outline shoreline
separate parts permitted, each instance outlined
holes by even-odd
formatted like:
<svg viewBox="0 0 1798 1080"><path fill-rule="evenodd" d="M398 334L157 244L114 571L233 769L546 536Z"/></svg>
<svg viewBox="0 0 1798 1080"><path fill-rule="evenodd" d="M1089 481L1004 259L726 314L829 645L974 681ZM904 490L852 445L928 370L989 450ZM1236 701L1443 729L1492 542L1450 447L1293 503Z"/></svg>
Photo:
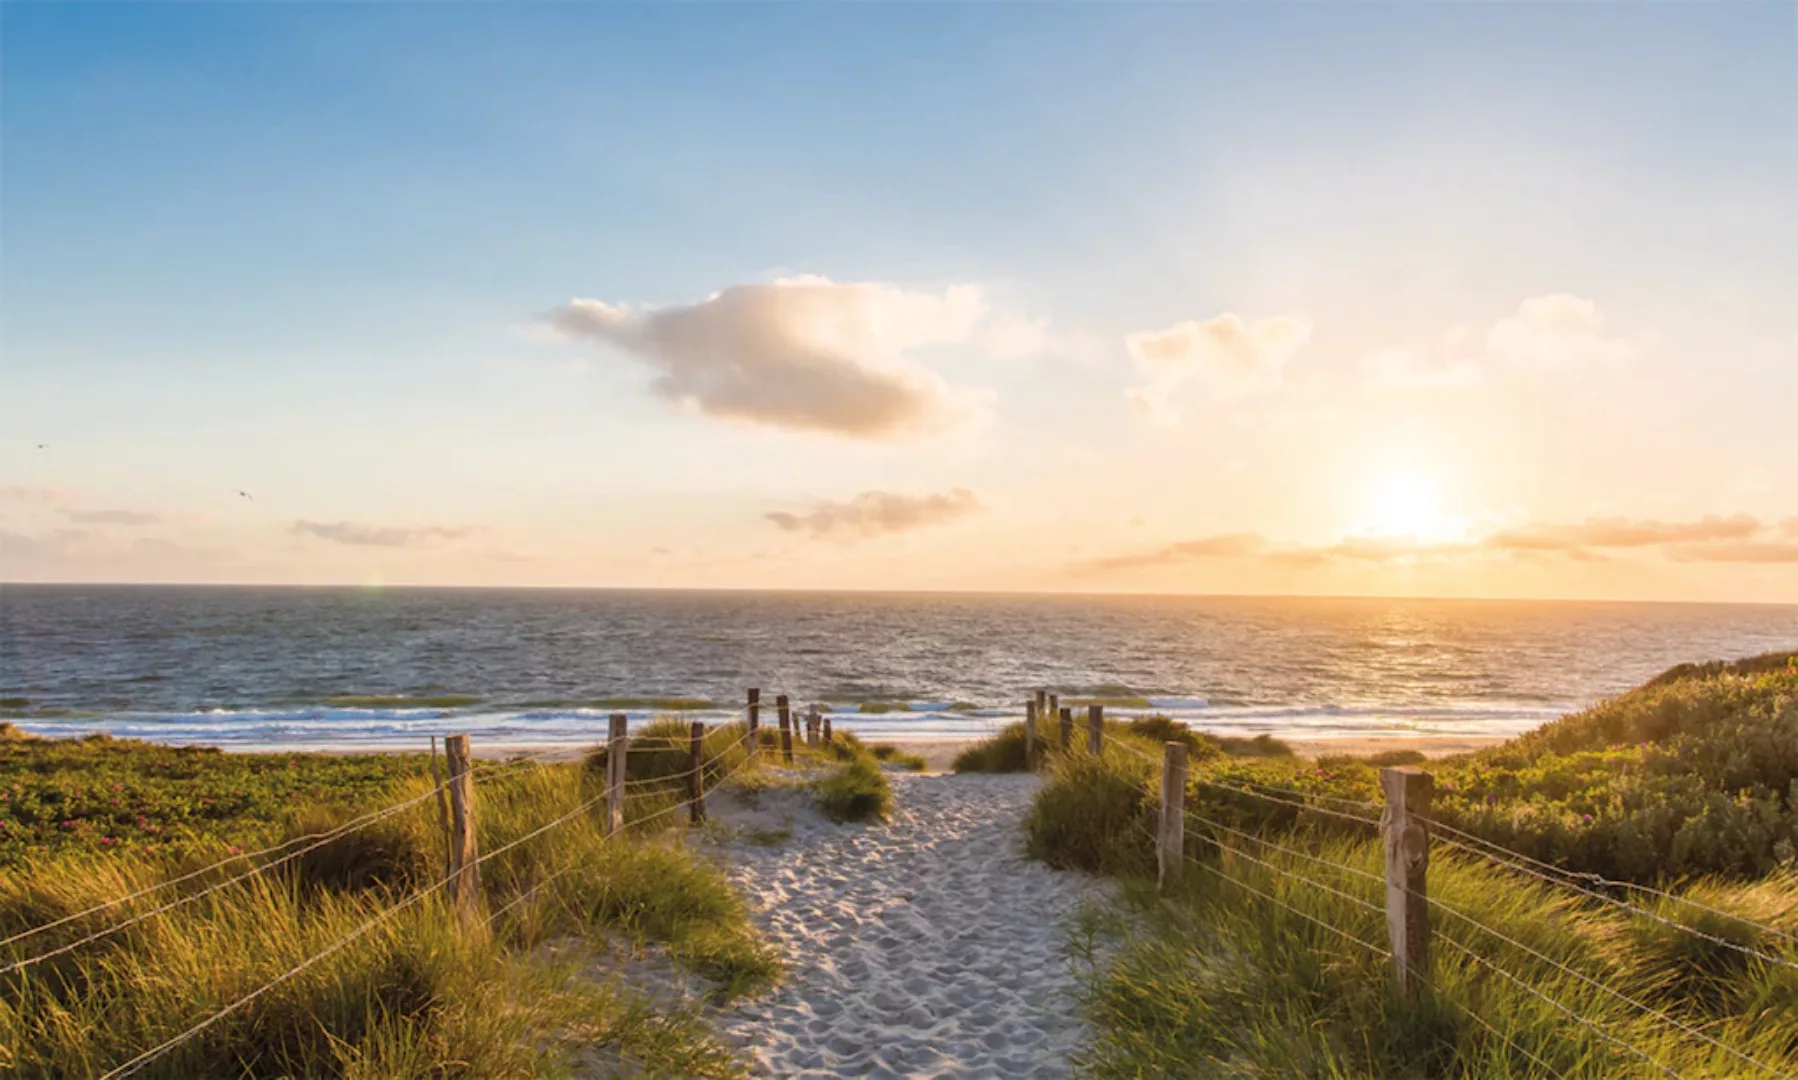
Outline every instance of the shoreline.
<svg viewBox="0 0 1798 1080"><path fill-rule="evenodd" d="M1364 756L1393 751L1417 751L1432 759L1467 753L1505 742L1516 736L1443 734L1351 735L1284 739L1298 758L1313 759L1324 756ZM549 762L577 761L600 741L578 743L508 740L499 742L472 742L471 756L486 759L534 753ZM388 745L370 746L351 743L325 743L301 745L275 743L264 745L235 745L214 747L226 753L302 753L342 756L381 754L429 754L429 745L416 747ZM890 743L923 757L930 772L948 771L957 753L985 738L965 737L944 738L922 733L917 737L863 738L868 743Z"/></svg>

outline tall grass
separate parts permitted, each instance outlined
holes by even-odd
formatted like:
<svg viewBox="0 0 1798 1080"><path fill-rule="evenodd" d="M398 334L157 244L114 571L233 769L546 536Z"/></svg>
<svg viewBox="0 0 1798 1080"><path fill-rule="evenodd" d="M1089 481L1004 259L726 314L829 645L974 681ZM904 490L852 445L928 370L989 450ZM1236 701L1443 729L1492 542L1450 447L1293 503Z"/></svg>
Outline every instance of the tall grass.
<svg viewBox="0 0 1798 1080"><path fill-rule="evenodd" d="M327 958L267 990L148 1066L141 1076L496 1077L554 1075L594 1048L632 1060L653 1075L738 1076L741 1067L691 1010L658 1004L620 982L592 978L593 952L607 943L630 950L658 942L680 964L710 980L719 998L746 992L778 976L773 953L756 939L740 902L720 874L691 853L648 836L607 840L601 805L480 865L482 906L493 921L463 928L437 892L380 921ZM0 1072L25 1077L91 1077L186 1029L307 960L442 878L443 853L435 806L429 800L374 826L343 835L281 868L214 892L43 963L0 977ZM166 880L184 867L168 859L129 853L105 858L35 860L0 873L0 936L7 936ZM526 766L509 775L476 779L482 850L497 851L587 802L601 790L582 766ZM78 938L241 869L242 864L0 948L0 966ZM286 824L291 836L312 833L346 821L365 807L305 808ZM426 789L416 780L396 794Z"/></svg>
<svg viewBox="0 0 1798 1080"><path fill-rule="evenodd" d="M1414 1000L1396 996L1387 958L1381 852L1375 827L1269 802L1237 788L1243 780L1353 799L1376 798L1368 762L1201 759L1191 773L1184 874L1171 896L1157 898L1148 882L1159 787L1158 758L1108 751L1101 757L1076 752L1053 761L1025 826L1030 852L1052 864L1120 876L1137 930L1119 943L1111 967L1091 973L1087 1004L1097 1034L1088 1061L1096 1076L1635 1077L1743 1077L1798 1072L1798 870L1780 855L1777 827L1733 835L1732 877L1692 877L1690 854L1646 844L1644 873L1674 887L1673 898L1623 890L1650 918L1436 845L1429 873L1434 958L1429 991ZM1603 776L1581 756L1609 739L1652 737L1643 754L1693 753L1700 782L1732 794L1711 808L1719 822L1741 823L1758 796L1737 787L1777 777L1781 759L1766 739L1792 720L1792 674L1764 664L1752 674L1702 669L1660 682L1497 749L1436 766L1440 818L1479 805L1543 806L1594 789ZM1518 813L1511 821L1527 841L1562 828L1556 815ZM1648 808L1618 797L1608 811L1626 822ZM1551 847L1603 864L1605 848ZM1671 800L1660 811L1676 818L1691 811ZM1204 818L1247 832L1248 837L1206 825ZM1612 771L1613 784L1631 784L1629 771ZM1734 761L1734 779L1709 761Z"/></svg>
<svg viewBox="0 0 1798 1080"><path fill-rule="evenodd" d="M1775 1076L1675 1029L1600 987L1607 987L1786 1073L1798 1066L1798 973L1717 948L1709 959L1731 965L1726 979L1689 962L1690 935L1648 930L1624 913L1571 902L1564 893L1462 860L1439 857L1430 870L1433 897L1528 948L1511 944L1437 911L1429 992L1414 1001L1396 996L1389 962L1375 950L1386 945L1378 884L1252 844L1231 842L1275 869L1215 848L1188 864L1178 892L1156 903L1140 878L1132 886L1141 925L1089 985L1087 1003L1097 1036L1089 1052L1095 1076L1633 1077L1666 1075L1618 1041L1687 1077ZM1382 858L1376 842L1321 837L1301 849L1327 861L1377 874ZM1375 906L1371 909L1304 882L1308 877ZM1590 983L1567 973L1557 963L1586 975Z"/></svg>
<svg viewBox="0 0 1798 1080"><path fill-rule="evenodd" d="M853 752L843 765L815 781L812 786L814 799L819 810L832 820L842 822L883 821L890 815L893 799L890 784L871 751Z"/></svg>
<svg viewBox="0 0 1798 1080"><path fill-rule="evenodd" d="M1284 741L1265 735L1250 737L1221 736L1194 730L1160 714L1122 719L1105 719L1101 725L1108 739L1119 740L1159 757L1163 743L1174 741L1187 744L1191 761L1226 756L1290 759L1293 751ZM992 736L965 747L953 761L953 770L959 773L1027 772L1023 721L1007 725ZM1038 719L1034 736L1045 761L1060 744L1059 720ZM1074 729L1074 751L1084 752L1089 731L1085 717L1079 718Z"/></svg>

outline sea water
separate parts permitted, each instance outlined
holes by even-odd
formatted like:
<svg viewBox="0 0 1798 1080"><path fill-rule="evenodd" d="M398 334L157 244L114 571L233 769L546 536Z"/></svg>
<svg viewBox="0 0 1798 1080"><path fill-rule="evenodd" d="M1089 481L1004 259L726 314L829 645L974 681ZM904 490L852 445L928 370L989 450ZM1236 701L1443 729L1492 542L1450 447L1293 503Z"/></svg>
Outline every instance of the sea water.
<svg viewBox="0 0 1798 1080"><path fill-rule="evenodd" d="M640 721L670 713L717 721L739 715L747 687L760 687L769 723L776 694L831 710L837 724L880 739L982 736L1021 712L1026 695L1039 686L1125 714L1160 712L1218 733L1310 738L1415 733L1511 735L1630 687L1673 664L1798 647L1798 606L1384 599L558 590L0 585L0 715L31 732L63 736L98 731L174 744L215 744L230 748L421 747L432 733L468 732L481 744L570 744L594 741L614 711Z"/></svg>

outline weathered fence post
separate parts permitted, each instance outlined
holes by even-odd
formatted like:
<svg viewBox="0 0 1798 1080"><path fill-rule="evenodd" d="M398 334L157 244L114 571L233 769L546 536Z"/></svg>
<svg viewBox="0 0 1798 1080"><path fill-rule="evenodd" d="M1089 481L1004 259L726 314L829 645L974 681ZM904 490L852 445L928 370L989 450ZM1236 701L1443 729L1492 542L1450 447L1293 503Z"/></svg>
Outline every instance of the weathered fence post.
<svg viewBox="0 0 1798 1080"><path fill-rule="evenodd" d="M1090 752L1096 756L1102 754L1103 746L1103 705L1094 704L1088 707L1088 747Z"/></svg>
<svg viewBox="0 0 1798 1080"><path fill-rule="evenodd" d="M626 713L612 713L609 718L606 801L607 809L608 835L614 835L622 830L624 818L625 782L627 777L628 735Z"/></svg>
<svg viewBox="0 0 1798 1080"><path fill-rule="evenodd" d="M780 744L783 762L790 765L793 761L793 745L789 699L787 694L777 695L776 704L780 737Z"/></svg>
<svg viewBox="0 0 1798 1080"><path fill-rule="evenodd" d="M747 746L748 754L752 757L757 753L760 716L760 688L749 688L747 692Z"/></svg>
<svg viewBox="0 0 1798 1080"><path fill-rule="evenodd" d="M1052 693L1047 695L1047 703L1048 715L1053 716L1059 715L1060 708L1058 695Z"/></svg>
<svg viewBox="0 0 1798 1080"><path fill-rule="evenodd" d="M475 817L474 789L468 736L464 733L446 736L445 744L451 817L449 852L450 868L449 887L454 908L465 923L473 923L479 916L478 844Z"/></svg>
<svg viewBox="0 0 1798 1080"><path fill-rule="evenodd" d="M827 713L822 720L823 743L828 747L833 744L833 734L832 719Z"/></svg>
<svg viewBox="0 0 1798 1080"><path fill-rule="evenodd" d="M807 723L807 747L816 747L820 741L821 715L816 706L812 706L808 708Z"/></svg>
<svg viewBox="0 0 1798 1080"><path fill-rule="evenodd" d="M1036 730L1039 713L1037 703L1033 700L1026 700L1026 714L1024 728L1024 757L1026 770L1033 770L1036 765Z"/></svg>
<svg viewBox="0 0 1798 1080"><path fill-rule="evenodd" d="M1178 879L1184 859L1184 799L1187 775L1187 746L1183 742L1170 742L1165 743L1161 791L1161 811L1158 840L1158 886L1165 893Z"/></svg>
<svg viewBox="0 0 1798 1080"><path fill-rule="evenodd" d="M430 740L433 778L436 786L436 799L445 847L444 875L447 879L451 874L452 861L452 833L450 812L444 779L438 758L437 736L432 736Z"/></svg>
<svg viewBox="0 0 1798 1080"><path fill-rule="evenodd" d="M1071 707L1063 707L1058 710L1060 747L1063 752L1072 751L1074 726Z"/></svg>
<svg viewBox="0 0 1798 1080"><path fill-rule="evenodd" d="M702 721L695 721L691 723L690 740L690 777L689 782L690 822L696 825L706 821L703 778L705 726Z"/></svg>
<svg viewBox="0 0 1798 1080"><path fill-rule="evenodd" d="M1428 979L1428 952L1430 935L1426 881L1429 856L1429 836L1425 819L1429 814L1433 785L1432 774L1415 767L1382 767L1380 777L1386 804L1381 821L1385 861L1387 926L1399 989L1403 995L1416 996Z"/></svg>
<svg viewBox="0 0 1798 1080"><path fill-rule="evenodd" d="M1035 690L1033 699L1036 705L1037 709L1039 715L1055 715L1051 712L1044 713L1047 707L1047 697L1046 690L1042 689Z"/></svg>

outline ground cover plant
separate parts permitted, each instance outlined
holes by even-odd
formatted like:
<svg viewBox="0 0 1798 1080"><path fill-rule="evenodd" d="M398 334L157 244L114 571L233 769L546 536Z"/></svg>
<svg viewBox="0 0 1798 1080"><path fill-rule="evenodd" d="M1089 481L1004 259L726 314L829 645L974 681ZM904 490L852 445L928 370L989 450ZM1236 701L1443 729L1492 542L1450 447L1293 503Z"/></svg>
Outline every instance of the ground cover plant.
<svg viewBox="0 0 1798 1080"><path fill-rule="evenodd" d="M429 775L428 757L413 755L225 754L213 748L174 748L99 736L77 739L35 739L7 726L0 733L0 868L47 856L92 854L123 850L175 858L226 853L231 846L256 846L284 821L297 803L375 804L406 781Z"/></svg>

